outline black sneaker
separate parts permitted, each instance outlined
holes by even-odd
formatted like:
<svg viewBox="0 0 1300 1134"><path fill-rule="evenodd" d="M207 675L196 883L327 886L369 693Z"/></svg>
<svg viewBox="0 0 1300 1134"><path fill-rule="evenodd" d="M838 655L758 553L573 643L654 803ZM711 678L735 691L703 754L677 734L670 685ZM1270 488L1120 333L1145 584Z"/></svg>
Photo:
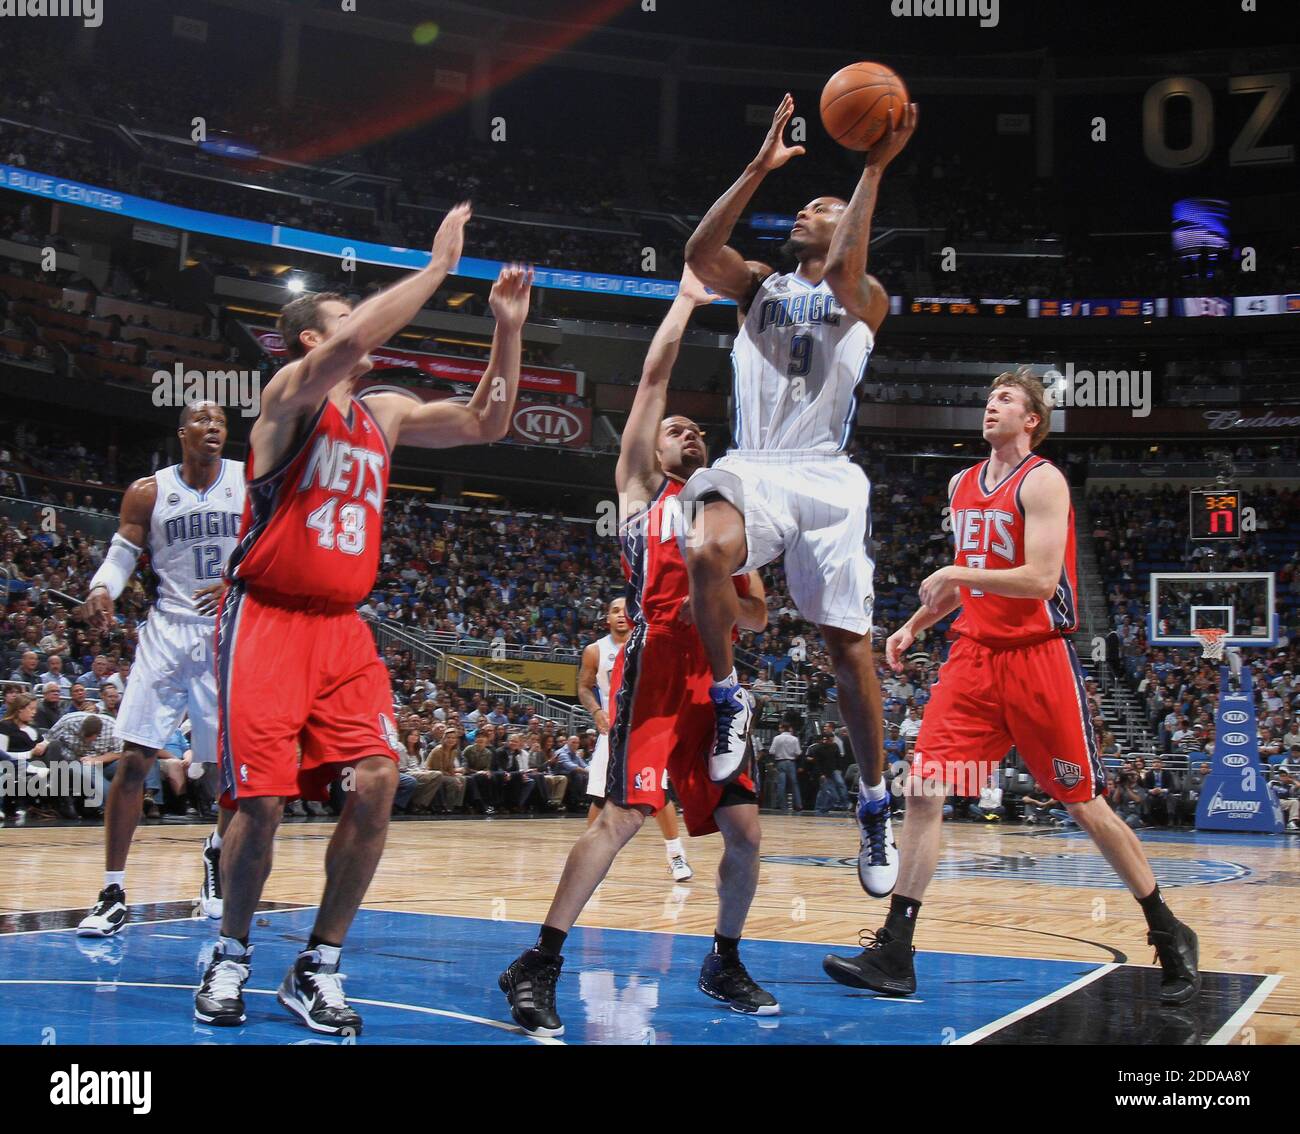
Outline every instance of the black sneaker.
<svg viewBox="0 0 1300 1134"><path fill-rule="evenodd" d="M510 1004L512 1017L522 1030L532 1036L555 1037L563 1034L564 1026L556 1011L556 989L563 962L562 956L549 957L536 949L528 949L500 975L498 984Z"/></svg>
<svg viewBox="0 0 1300 1134"><path fill-rule="evenodd" d="M116 934L123 929L129 920L129 912L125 902L125 893L121 887L115 884L105 888L99 893L97 903L83 920L79 923L76 934L82 937L108 937Z"/></svg>
<svg viewBox="0 0 1300 1134"><path fill-rule="evenodd" d="M1160 989L1161 1004L1178 1005L1186 1003L1196 996L1201 986L1201 976L1198 969L1199 947L1197 935L1185 924L1176 921L1173 932L1150 930L1147 943L1153 945L1162 970Z"/></svg>
<svg viewBox="0 0 1300 1134"><path fill-rule="evenodd" d="M729 1004L735 1012L765 1016L779 1014L779 1005L776 999L753 981L738 956L727 957L711 952L703 964L698 984L700 990L712 998Z"/></svg>
<svg viewBox="0 0 1300 1134"><path fill-rule="evenodd" d="M194 1017L197 1021L217 1026L238 1026L245 1023L246 1017L242 993L251 971L252 946L238 955L226 953L219 943L214 950L212 960L207 968L200 988L196 994Z"/></svg>
<svg viewBox="0 0 1300 1134"><path fill-rule="evenodd" d="M199 900L200 914L207 918L219 921L222 917L223 905L220 872L220 850L213 847L211 835L205 841L202 854L204 871Z"/></svg>
<svg viewBox="0 0 1300 1134"><path fill-rule="evenodd" d="M826 956L823 962L823 971L834 980L846 986L870 990L885 996L909 996L916 992L914 961L915 948L899 939L894 939L887 929L883 928L878 931L863 930L860 934L861 953L854 957Z"/></svg>
<svg viewBox="0 0 1300 1134"><path fill-rule="evenodd" d="M302 951L286 975L276 998L306 1026L315 1032L332 1035L359 1035L362 1029L362 1018L347 1004L342 987L344 976L340 974L338 960L326 964L319 950Z"/></svg>

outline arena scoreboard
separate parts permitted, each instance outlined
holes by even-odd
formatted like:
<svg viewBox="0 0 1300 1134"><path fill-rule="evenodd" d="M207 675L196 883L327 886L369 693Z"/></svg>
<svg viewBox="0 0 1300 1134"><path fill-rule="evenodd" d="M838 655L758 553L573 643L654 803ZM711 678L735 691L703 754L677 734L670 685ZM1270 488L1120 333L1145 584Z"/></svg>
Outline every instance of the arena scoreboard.
<svg viewBox="0 0 1300 1134"><path fill-rule="evenodd" d="M1241 495L1237 490L1192 490L1190 496L1190 539L1197 540L1240 539L1240 524L1242 505Z"/></svg>

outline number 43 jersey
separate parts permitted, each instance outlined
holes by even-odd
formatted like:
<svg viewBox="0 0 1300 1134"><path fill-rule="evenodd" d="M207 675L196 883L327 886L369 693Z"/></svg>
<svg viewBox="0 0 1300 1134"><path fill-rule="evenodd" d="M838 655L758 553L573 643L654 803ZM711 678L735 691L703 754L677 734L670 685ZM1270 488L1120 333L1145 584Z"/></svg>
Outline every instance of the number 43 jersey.
<svg viewBox="0 0 1300 1134"><path fill-rule="evenodd" d="M300 443L273 468L261 474L249 460L248 497L240 541L231 559L228 574L232 581L246 584L253 590L356 606L372 591L378 568L383 509L390 469L390 455L384 432L360 399L352 398L346 414L327 398Z"/></svg>
<svg viewBox="0 0 1300 1134"><path fill-rule="evenodd" d="M733 344L733 448L741 450L817 451L832 454L845 450L856 426L858 387L864 376L874 340L869 327L843 309L825 281L814 285L796 273L774 273L762 281Z"/></svg>
<svg viewBox="0 0 1300 1134"><path fill-rule="evenodd" d="M216 481L204 492L190 487L183 478L180 464L160 468L154 475L157 492L147 539L151 565L159 579L157 611L170 616L198 616L192 594L219 581L238 540L245 503L244 464L223 459Z"/></svg>

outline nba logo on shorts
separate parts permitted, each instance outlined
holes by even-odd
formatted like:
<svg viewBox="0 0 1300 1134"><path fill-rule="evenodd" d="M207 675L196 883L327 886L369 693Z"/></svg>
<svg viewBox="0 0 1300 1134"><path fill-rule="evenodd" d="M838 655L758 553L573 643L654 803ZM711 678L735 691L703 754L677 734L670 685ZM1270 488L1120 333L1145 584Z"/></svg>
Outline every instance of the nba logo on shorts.
<svg viewBox="0 0 1300 1134"><path fill-rule="evenodd" d="M248 769L246 764L241 764L239 772L241 783L248 783Z"/></svg>
<svg viewBox="0 0 1300 1134"><path fill-rule="evenodd" d="M1053 765L1056 781L1068 790L1077 785L1082 777L1082 770L1079 765L1057 758L1053 758Z"/></svg>

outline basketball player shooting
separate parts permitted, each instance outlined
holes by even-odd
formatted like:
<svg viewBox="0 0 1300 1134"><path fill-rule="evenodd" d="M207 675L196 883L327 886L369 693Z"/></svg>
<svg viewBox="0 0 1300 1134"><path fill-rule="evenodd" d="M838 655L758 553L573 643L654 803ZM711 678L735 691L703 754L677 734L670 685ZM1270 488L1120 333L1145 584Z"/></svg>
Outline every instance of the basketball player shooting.
<svg viewBox="0 0 1300 1134"><path fill-rule="evenodd" d="M1089 713L1082 670L1068 636L1077 626L1074 521L1067 480L1052 463L1032 453L1050 430L1049 411L1039 379L1024 371L997 377L987 402L982 434L991 447L988 459L955 475L948 485L955 545L954 563L927 576L920 587L921 608L886 641L886 662L898 673L917 634L961 607L953 629L959 635L941 668L916 743L902 838L900 875L886 923L856 957L827 956L823 968L836 982L889 996L915 993L913 933L925 890L935 871L941 847L942 810L946 795L975 796L1013 744L1040 788L1064 806L1139 901L1162 969L1161 1002L1180 1005L1195 997L1200 985L1197 934L1176 919L1163 899L1139 840L1105 801L1106 777Z"/></svg>
<svg viewBox="0 0 1300 1134"><path fill-rule="evenodd" d="M913 103L870 150L853 198L818 197L801 208L784 249L798 261L797 271L783 275L762 262L748 261L725 242L763 178L805 150L782 141L795 104L786 94L755 160L708 212L686 246L686 261L706 285L738 302L740 325L733 349L734 449L690 480L681 497L696 513L687 555L693 609L712 671L717 733L709 771L715 782L729 781L745 763L755 700L737 683L731 640L738 604L729 577L762 567L782 556L792 598L801 615L819 627L834 669L841 711L861 773L859 880L870 896L890 894L898 871L884 776L883 715L870 638L874 567L864 544L870 533L868 479L846 453L856 423L857 391L890 300L884 286L866 272L871 223L883 171L906 145L918 119Z"/></svg>
<svg viewBox="0 0 1300 1134"><path fill-rule="evenodd" d="M118 528L79 613L98 631L107 631L113 624L114 606L133 574L140 554L146 549L159 580L158 600L140 630L137 652L117 718L116 735L124 741L122 756L116 764L105 811L105 881L96 903L76 929L80 937L107 937L119 933L130 920L125 890L126 863L141 814L143 786L156 758L188 713L191 724L191 758L200 764L217 764L217 695L214 662L215 613L223 569L237 542L245 498L244 465L223 458L228 426L223 408L206 400L184 407L178 430L183 460L133 482L123 497ZM216 831L205 840L199 906L204 917L221 918L220 852L230 816L219 811Z"/></svg>
<svg viewBox="0 0 1300 1134"><path fill-rule="evenodd" d="M605 804L606 780L608 768L611 695L610 677L620 650L629 636L630 626L626 616L626 599L618 596L609 603L606 620L609 634L587 645L583 651L578 679L578 696L580 702L592 716L598 735L590 766L587 795L591 801L588 814L588 825L594 822ZM688 881L694 876L680 839L675 806L669 800L654 816L663 838L670 873L675 883Z"/></svg>
<svg viewBox="0 0 1300 1134"><path fill-rule="evenodd" d="M622 521L620 530L631 633L618 654L611 677L614 717L610 727L603 808L569 852L557 891L536 942L498 978L516 1023L531 1036L557 1036L564 1031L555 1000L565 937L624 846L637 834L647 816L671 806L664 793L665 772L680 800L688 832L695 838L721 830L725 846L718 872L719 907L713 949L704 961L698 984L701 991L743 1013L766 1015L778 1013L777 1000L753 981L739 957L740 937L757 887L761 831L753 782L744 774L724 785L713 783L706 767L716 727L708 692L711 679L708 659L693 624L685 565L679 546L685 527L678 498L690 477L708 460L702 432L685 416L664 416L671 372L693 309L714 299L687 269L678 294L650 345L637 393L624 430L616 475ZM766 627L767 613L761 580L756 572L726 584L740 593L736 604L738 625L758 631Z"/></svg>
<svg viewBox="0 0 1300 1134"><path fill-rule="evenodd" d="M282 310L279 326L291 359L268 384L250 436L249 499L218 622L218 678L223 805L238 808L227 835L223 861L225 892L221 937L195 1000L195 1019L228 1027L245 1022L243 989L251 970L250 924L271 866L273 842L286 797L322 798L329 782L341 776L347 800L326 853L326 881L314 929L278 991L279 1002L315 1033L357 1034L363 1021L342 995L340 948L382 855L397 779L397 737L389 676L355 607L372 590L380 556L383 508L394 446L444 447L497 441L507 433L518 385L522 327L528 311L532 271L514 266L503 268L488 298L497 323L487 369L469 403L424 402L395 393L356 398L355 381L371 368L369 354L408 324L459 261L470 208L462 203L448 212L435 237L429 264L355 307L330 293L299 297Z"/></svg>

